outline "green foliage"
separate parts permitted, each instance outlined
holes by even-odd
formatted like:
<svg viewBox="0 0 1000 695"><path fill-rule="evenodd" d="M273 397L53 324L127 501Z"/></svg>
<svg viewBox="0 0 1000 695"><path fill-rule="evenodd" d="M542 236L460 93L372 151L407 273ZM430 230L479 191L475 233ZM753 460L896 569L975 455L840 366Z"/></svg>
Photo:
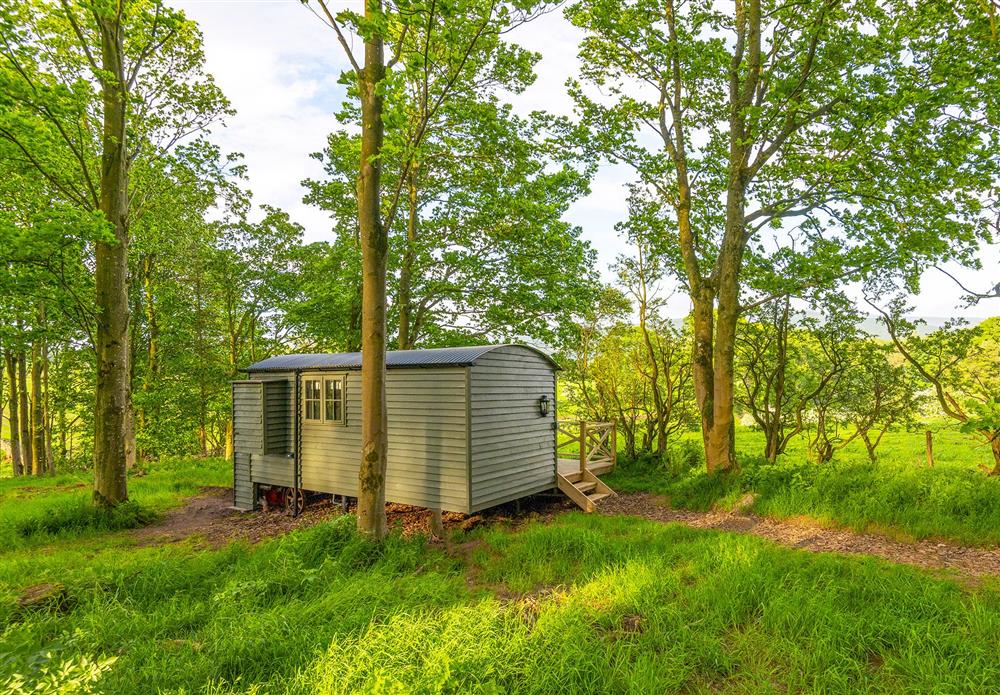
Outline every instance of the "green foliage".
<svg viewBox="0 0 1000 695"><path fill-rule="evenodd" d="M595 295L594 252L581 237L581 230L563 220L569 206L587 192L590 173L553 140L568 127L565 122L542 113L520 118L502 96L520 92L534 81L534 66L540 57L507 40L507 32L548 7L546 2L498 3L464 0L446 5L411 2L393 6L386 14L388 52L399 56L383 84L385 138L380 158L383 193L381 199L382 219L389 235L389 326L399 348L466 343L472 338L501 341L531 338L556 345L567 338L571 318L587 308ZM345 78L352 88L338 119L342 127L330 135L325 151L313 155L324 164L325 179L305 181L307 201L331 213L337 238L332 244L313 247L309 276L325 268L337 273L338 282L307 283L302 296L289 307L290 315L304 321L321 344L356 345L360 310L360 254L355 184L360 159L360 117L353 74ZM340 16L351 26L359 27L360 16L348 11Z"/></svg>

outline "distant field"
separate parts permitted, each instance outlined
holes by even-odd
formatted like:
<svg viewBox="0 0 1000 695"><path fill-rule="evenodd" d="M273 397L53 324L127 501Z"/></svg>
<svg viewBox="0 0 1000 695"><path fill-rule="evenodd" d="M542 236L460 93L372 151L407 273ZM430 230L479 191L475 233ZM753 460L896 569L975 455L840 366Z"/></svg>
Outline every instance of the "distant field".
<svg viewBox="0 0 1000 695"><path fill-rule="evenodd" d="M618 517L571 513L513 530L501 526L454 533L447 547L391 536L381 549L356 536L353 517L340 517L252 547L240 542L212 551L192 541L140 548L128 531L81 526L75 511L88 495L87 480L66 475L55 479L4 481L0 484L0 691L33 692L40 681L75 692L142 693L611 693L930 692L991 693L1000 679L1000 583L991 580L972 587L876 560L813 554L781 548L756 538ZM173 461L132 482L132 496L139 509L161 512L207 484L225 484L230 472L224 461ZM27 586L60 581L68 595L62 609L19 611L14 602ZM76 523L51 533L38 520L53 517Z"/></svg>

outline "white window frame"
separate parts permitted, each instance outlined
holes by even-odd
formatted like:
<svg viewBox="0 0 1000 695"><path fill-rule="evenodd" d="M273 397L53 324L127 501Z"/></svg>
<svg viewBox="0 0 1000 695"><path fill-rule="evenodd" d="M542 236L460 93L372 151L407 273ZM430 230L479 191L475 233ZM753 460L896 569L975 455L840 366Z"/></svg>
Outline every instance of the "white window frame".
<svg viewBox="0 0 1000 695"><path fill-rule="evenodd" d="M334 377L324 377L322 380L322 390L321 394L322 398L322 422L327 423L340 424L342 425L346 423L346 377L342 375ZM327 418L327 383L339 383L340 389L340 414L338 418Z"/></svg>
<svg viewBox="0 0 1000 695"><path fill-rule="evenodd" d="M303 382L316 381L320 383L319 412L320 418L306 418L308 404L317 402L317 399L305 399L305 386L303 385L302 416L304 423L315 424L346 425L346 375L339 375L335 376L315 376L303 377ZM340 382L340 418L330 418L326 417L327 409L327 382Z"/></svg>
<svg viewBox="0 0 1000 695"><path fill-rule="evenodd" d="M310 423L323 422L323 390L324 386L322 377L310 377L303 380L302 416L303 422ZM308 398L307 384L311 382L319 382L319 398ZM318 403L318 418L309 417L309 406L313 403Z"/></svg>

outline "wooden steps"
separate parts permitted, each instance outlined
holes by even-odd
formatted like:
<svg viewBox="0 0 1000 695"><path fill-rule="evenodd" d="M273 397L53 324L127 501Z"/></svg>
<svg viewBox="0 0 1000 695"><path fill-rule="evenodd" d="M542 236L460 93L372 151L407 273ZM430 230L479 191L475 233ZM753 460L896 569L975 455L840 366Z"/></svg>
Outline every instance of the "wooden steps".
<svg viewBox="0 0 1000 695"><path fill-rule="evenodd" d="M557 474L558 488L583 510L589 512L595 511L597 502L616 493L588 469L581 472L577 471L578 475L576 480L570 480L568 476L561 473Z"/></svg>
<svg viewBox="0 0 1000 695"><path fill-rule="evenodd" d="M557 482L559 489L568 496L582 509L588 512L595 511L597 502L616 493L597 477L614 469L617 458L617 431L615 422L591 422L584 420L562 420L557 423L557 444L556 448ZM576 449L573 459L559 457L572 452L563 449Z"/></svg>

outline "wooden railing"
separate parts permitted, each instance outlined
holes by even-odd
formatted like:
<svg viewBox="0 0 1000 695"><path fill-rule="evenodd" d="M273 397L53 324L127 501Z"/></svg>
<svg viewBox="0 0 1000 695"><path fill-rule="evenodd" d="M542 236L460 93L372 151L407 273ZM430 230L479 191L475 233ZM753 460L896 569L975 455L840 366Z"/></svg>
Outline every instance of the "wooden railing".
<svg viewBox="0 0 1000 695"><path fill-rule="evenodd" d="M596 465L609 464L614 468L617 457L617 439L616 422L597 422L582 420L560 420L557 425L559 433L568 437L557 445L557 459L561 450L574 447L578 448L578 456L581 474Z"/></svg>

